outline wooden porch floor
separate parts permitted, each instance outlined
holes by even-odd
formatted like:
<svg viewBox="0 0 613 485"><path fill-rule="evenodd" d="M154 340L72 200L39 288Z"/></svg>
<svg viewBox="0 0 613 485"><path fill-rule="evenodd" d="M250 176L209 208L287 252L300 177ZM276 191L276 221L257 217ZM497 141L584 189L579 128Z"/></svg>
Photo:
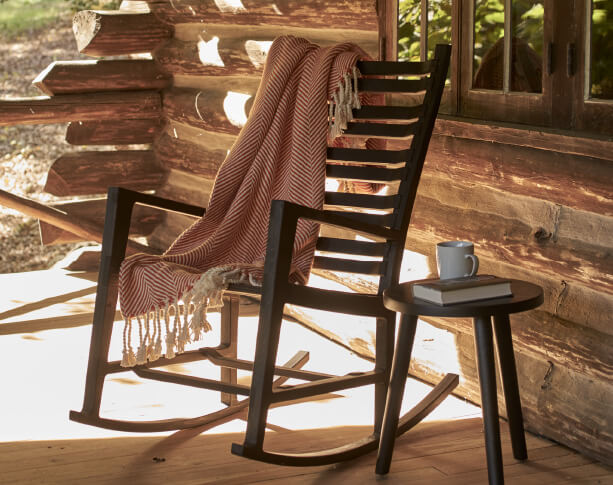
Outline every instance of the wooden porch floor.
<svg viewBox="0 0 613 485"><path fill-rule="evenodd" d="M150 435L139 435L103 430L68 421L68 410L80 409L89 344L91 314L95 288L94 275L76 275L57 270L9 275L0 276L0 484L233 484L308 484L343 483L483 484L487 479L480 410L460 399L448 398L429 418L398 440L390 473L384 477L374 475L375 453L347 463L331 466L303 468L272 466L236 457L229 452L231 442L241 442L245 415L211 429L202 428ZM370 389L366 388L271 410L270 417L271 429L266 442L267 448L288 451L312 450L335 446L368 434L372 411ZM167 384L144 381L127 372L107 379L103 408L105 416L141 419L156 419L173 415L193 416L218 407L218 396L204 391L177 389L170 392ZM613 484L613 470L555 443L531 435L527 437L529 460L521 464L513 459L505 423L501 423L506 482L521 484ZM311 351L311 359L305 368L329 371L331 364L338 374L371 367L369 363L290 321L283 329L280 353L283 361L301 348ZM427 393L430 387L411 379L407 386L404 406L409 407ZM255 317L244 316L240 322L241 343L255 341ZM203 374L214 372L206 363L180 369ZM247 359L253 351L248 345L238 349ZM114 341L111 352L118 353L120 341Z"/></svg>

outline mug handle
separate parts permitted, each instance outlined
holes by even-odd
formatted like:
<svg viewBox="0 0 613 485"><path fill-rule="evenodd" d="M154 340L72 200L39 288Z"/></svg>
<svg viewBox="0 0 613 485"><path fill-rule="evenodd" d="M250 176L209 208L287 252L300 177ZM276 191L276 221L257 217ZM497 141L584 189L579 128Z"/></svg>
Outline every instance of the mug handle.
<svg viewBox="0 0 613 485"><path fill-rule="evenodd" d="M464 275L468 277L474 276L477 272L479 267L479 260L477 256L473 254L467 254L466 253L465 258L470 258L472 261L473 265L472 269L469 274Z"/></svg>

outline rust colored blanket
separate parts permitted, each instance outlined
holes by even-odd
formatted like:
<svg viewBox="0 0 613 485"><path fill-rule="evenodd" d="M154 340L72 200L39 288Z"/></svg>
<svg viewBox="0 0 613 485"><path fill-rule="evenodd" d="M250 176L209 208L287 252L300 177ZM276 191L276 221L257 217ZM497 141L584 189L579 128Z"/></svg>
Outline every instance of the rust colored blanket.
<svg viewBox="0 0 613 485"><path fill-rule="evenodd" d="M367 55L354 44L346 43L323 48L293 36L284 36L276 39L270 48L260 85L249 117L228 156L218 171L206 214L183 233L162 256L138 254L126 259L120 269L120 306L126 320L122 366L131 366L161 357L163 342L165 356L170 358L183 351L186 343L197 340L210 327L206 319L206 308L221 305L221 294L230 282L249 281L256 285L261 279L266 247L270 200L280 199L315 208L323 208L327 140L339 135L351 115L351 107L358 107L356 62ZM290 280L303 283L308 279L319 228L317 224L300 220L296 235ZM329 109L335 109L333 116L329 116Z"/></svg>

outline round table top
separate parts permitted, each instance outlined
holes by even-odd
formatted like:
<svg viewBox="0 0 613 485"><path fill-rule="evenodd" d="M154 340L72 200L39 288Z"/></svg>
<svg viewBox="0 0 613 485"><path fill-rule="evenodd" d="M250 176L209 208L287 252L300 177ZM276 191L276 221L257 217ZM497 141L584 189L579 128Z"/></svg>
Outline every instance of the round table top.
<svg viewBox="0 0 613 485"><path fill-rule="evenodd" d="M498 314L507 314L521 312L535 308L543 303L543 291L540 286L520 280L510 279L513 296L444 305L440 305L412 297L412 286L415 282L402 283L385 290L383 294L383 302L388 309L398 312L413 315L451 317L467 317L490 316Z"/></svg>

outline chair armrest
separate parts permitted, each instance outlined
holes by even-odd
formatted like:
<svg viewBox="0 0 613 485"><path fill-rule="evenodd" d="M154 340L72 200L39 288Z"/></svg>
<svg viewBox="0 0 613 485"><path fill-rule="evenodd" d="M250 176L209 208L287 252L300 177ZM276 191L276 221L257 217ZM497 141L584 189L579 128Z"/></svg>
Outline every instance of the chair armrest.
<svg viewBox="0 0 613 485"><path fill-rule="evenodd" d="M109 199L114 193L121 200L122 205L132 206L137 203L148 206L164 209L171 211L202 217L207 209L201 207L172 200L149 194L147 194L120 187L111 187L108 189Z"/></svg>
<svg viewBox="0 0 613 485"><path fill-rule="evenodd" d="M102 258L109 258L114 271L124 257L127 248L129 253L140 252L153 254L151 248L128 239L130 223L133 208L135 204L140 204L176 212L197 216L201 216L206 212L203 208L120 187L109 187L107 195L107 203L102 246Z"/></svg>
<svg viewBox="0 0 613 485"><path fill-rule="evenodd" d="M361 234L368 236L374 236L389 240L396 240L400 239L402 234L399 230L387 228L355 220L349 217L345 217L336 213L332 213L281 200L273 200L272 205L283 209L284 216L297 220L301 218L312 220L324 224L349 229Z"/></svg>
<svg viewBox="0 0 613 485"><path fill-rule="evenodd" d="M338 214L310 208L282 200L273 200L271 204L268 238L263 278L261 308L274 307L274 295L287 290L288 276L290 272L292 253L298 220L303 218L326 224L349 229L367 236L373 236L385 239L389 241L399 241L403 238L401 231L359 221Z"/></svg>

